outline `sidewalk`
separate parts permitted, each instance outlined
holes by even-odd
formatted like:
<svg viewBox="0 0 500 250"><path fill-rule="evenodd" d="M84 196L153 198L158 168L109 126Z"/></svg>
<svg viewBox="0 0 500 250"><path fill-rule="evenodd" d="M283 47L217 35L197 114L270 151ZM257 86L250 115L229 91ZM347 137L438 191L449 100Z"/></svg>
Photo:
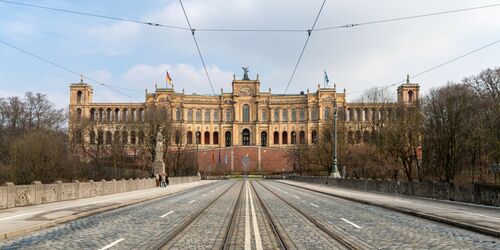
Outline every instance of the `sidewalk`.
<svg viewBox="0 0 500 250"><path fill-rule="evenodd" d="M0 210L0 240L17 236L25 235L25 234L72 220L98 213L130 205L139 203L204 185L216 182L217 181L198 181L196 182L171 185L165 188L154 188L114 194L89 198L57 202L33 206L19 207Z"/></svg>
<svg viewBox="0 0 500 250"><path fill-rule="evenodd" d="M500 208L471 204L409 197L395 196L387 194L375 193L335 187L326 185L316 184L287 180L277 180L280 182L290 185L353 201L373 205L400 212L460 227L496 237L500 237Z"/></svg>

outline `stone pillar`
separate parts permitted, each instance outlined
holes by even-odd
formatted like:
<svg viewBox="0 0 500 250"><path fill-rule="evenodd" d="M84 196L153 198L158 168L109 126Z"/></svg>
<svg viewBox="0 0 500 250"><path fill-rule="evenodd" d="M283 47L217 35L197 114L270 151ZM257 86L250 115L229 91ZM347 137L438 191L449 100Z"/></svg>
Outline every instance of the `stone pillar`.
<svg viewBox="0 0 500 250"><path fill-rule="evenodd" d="M114 194L117 193L117 188L116 184L117 186L116 181L117 180L113 179L111 180L112 184L112 188L111 192Z"/></svg>
<svg viewBox="0 0 500 250"><path fill-rule="evenodd" d="M35 197L34 204L37 205L42 204L43 187L41 182L39 181L33 181L33 183L32 183L35 187Z"/></svg>
<svg viewBox="0 0 500 250"><path fill-rule="evenodd" d="M7 182L6 184L7 188L7 208L10 208L15 207L16 189L15 184L11 182Z"/></svg>
<svg viewBox="0 0 500 250"><path fill-rule="evenodd" d="M56 181L57 187L57 201L62 201L63 190L62 185L62 181Z"/></svg>

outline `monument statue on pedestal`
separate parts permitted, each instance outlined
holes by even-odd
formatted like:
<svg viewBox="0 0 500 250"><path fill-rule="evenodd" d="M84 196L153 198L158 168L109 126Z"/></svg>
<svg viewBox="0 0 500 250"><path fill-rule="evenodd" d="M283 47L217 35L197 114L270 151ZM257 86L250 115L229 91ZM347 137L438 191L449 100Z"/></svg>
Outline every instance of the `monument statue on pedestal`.
<svg viewBox="0 0 500 250"><path fill-rule="evenodd" d="M247 65L246 67L242 67L242 68L244 72L243 79L241 80L250 80L248 76L249 68Z"/></svg>
<svg viewBox="0 0 500 250"><path fill-rule="evenodd" d="M156 139L155 152L153 166L153 170L155 174L165 174L165 165L163 161L164 149L163 141L163 137L161 131L161 129L158 129L158 134L157 132Z"/></svg>

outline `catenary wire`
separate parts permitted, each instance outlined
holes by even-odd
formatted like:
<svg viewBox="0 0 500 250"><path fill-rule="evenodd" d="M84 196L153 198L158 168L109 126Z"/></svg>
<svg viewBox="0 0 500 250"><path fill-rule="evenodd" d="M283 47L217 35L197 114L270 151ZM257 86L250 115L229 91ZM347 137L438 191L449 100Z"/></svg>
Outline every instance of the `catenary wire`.
<svg viewBox="0 0 500 250"><path fill-rule="evenodd" d="M487 5L458 9L445 11L429 13L417 15L402 17L387 19L378 20L366 22L355 23L336 26L327 27L321 28L316 29L315 31L321 31L335 29L347 28L358 27L358 26L376 24L397 21L427 17L431 16L447 14L461 12L474 10L487 8L496 7L500 6L500 4L490 4L492 5Z"/></svg>
<svg viewBox="0 0 500 250"><path fill-rule="evenodd" d="M461 59L465 57L480 51L484 49L494 45L498 43L500 43L500 39L499 39L495 41L487 44L461 55L448 60L444 62L429 68L413 75L409 75L409 79L412 79L442 67L446 65ZM384 86L383 89L388 89L388 88L396 86L405 82L405 80L403 80L392 84ZM349 92L349 94L353 94L363 92L369 89L362 89L364 90L352 91L354 92Z"/></svg>
<svg viewBox="0 0 500 250"><path fill-rule="evenodd" d="M137 101L139 101L139 100L117 89L123 89L131 91L138 91L121 87L112 85L105 84L92 78L79 73L69 68L37 55L31 52L4 41L0 40L0 43L17 50L23 53L35 58L44 62L52 65L68 72L76 75L91 81L102 86L117 92L121 94Z"/></svg>
<svg viewBox="0 0 500 250"><path fill-rule="evenodd" d="M20 5L22 6L36 8L48 10L61 12L86 16L101 18L114 20L134 23L157 27L162 27L176 29L185 30L189 30L188 28L184 27L169 25L151 22L148 22L130 19L110 16L78 11L64 9L44 6L24 3L17 2L5 0L0 0L0 2L9 4Z"/></svg>
<svg viewBox="0 0 500 250"><path fill-rule="evenodd" d="M211 88L214 95L216 94L209 74L207 68L202 54L196 38L195 33L196 30L192 28L191 24L188 17L183 4L182 1L183 0L179 0L183 12L189 27L191 31L192 36L195 44L201 61L203 66L209 83Z"/></svg>
<svg viewBox="0 0 500 250"><path fill-rule="evenodd" d="M300 63L302 57L309 41L312 33L318 20L324 6L326 2L326 0L324 0L312 26L312 28L308 31L308 35L304 45L302 49L298 59L296 63L291 76L285 89L284 94L286 94L291 83L293 79L297 69Z"/></svg>

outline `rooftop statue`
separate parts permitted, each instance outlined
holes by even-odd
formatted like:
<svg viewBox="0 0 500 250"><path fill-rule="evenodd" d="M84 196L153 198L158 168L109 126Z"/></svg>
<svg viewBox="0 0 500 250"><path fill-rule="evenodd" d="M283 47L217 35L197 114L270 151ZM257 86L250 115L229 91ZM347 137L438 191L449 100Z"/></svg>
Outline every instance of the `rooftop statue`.
<svg viewBox="0 0 500 250"><path fill-rule="evenodd" d="M244 72L243 79L241 80L250 80L248 76L248 72L249 72L248 68L249 68L247 65L246 67L242 67L242 68Z"/></svg>

